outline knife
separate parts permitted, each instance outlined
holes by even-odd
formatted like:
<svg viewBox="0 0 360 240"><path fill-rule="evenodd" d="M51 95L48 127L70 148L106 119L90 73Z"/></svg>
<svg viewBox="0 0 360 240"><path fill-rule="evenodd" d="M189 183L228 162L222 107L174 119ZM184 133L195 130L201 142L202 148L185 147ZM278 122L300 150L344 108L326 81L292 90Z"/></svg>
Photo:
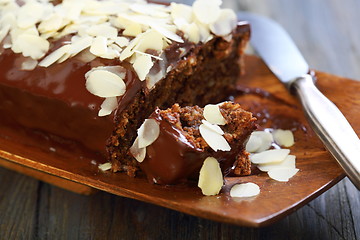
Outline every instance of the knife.
<svg viewBox="0 0 360 240"><path fill-rule="evenodd" d="M238 19L244 20L249 22L252 30L250 43L274 74L288 89L291 93L296 95L302 104L305 114L311 126L328 150L338 162L354 185L360 190L360 141L358 137L347 120L337 107L318 90L315 85L315 79L309 74L310 70L308 65L289 35L279 24L272 20L262 16L246 12L238 12Z"/></svg>

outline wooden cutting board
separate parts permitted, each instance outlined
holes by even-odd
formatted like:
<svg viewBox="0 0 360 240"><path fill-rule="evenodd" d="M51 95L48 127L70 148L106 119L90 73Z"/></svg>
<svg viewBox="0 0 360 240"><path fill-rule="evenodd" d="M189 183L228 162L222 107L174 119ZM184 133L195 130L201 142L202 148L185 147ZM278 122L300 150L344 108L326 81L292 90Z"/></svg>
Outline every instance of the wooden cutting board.
<svg viewBox="0 0 360 240"><path fill-rule="evenodd" d="M301 170L287 183L277 182L269 178L266 173L254 171L253 175L239 178L227 178L225 187L218 196L203 196L195 183L172 186L161 186L150 184L143 178L131 178L122 173L101 172L96 165L104 161L96 162L86 158L81 159L71 151L64 150L55 152L49 151L36 147L36 140L23 138L20 142L16 132L8 132L0 128L0 161L0 165L37 178L41 180L79 193L90 194L98 189L121 196L132 198L158 205L203 218L245 226L259 227L267 225L276 221L299 208L341 180L345 175L332 157L327 152L307 123L300 106L295 98L289 94L283 86L271 73L259 58L252 56L247 56L247 74L240 80L239 91L234 94L233 99L252 111L257 116L262 127L289 129L293 129L296 143L290 149L292 154L297 155L297 167ZM318 78L317 85L322 92L339 107L348 119L359 136L360 133L360 122L358 118L360 114L360 83L355 81L334 76L326 73L316 72ZM228 193L232 184L241 182L253 182L259 185L261 189L261 194L253 198L243 199L231 198Z"/></svg>

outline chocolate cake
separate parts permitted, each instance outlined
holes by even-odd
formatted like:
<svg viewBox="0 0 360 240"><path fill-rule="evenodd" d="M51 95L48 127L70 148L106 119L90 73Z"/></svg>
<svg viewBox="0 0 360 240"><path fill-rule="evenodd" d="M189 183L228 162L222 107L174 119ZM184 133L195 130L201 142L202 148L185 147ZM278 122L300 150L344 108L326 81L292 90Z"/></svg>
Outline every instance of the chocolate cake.
<svg viewBox="0 0 360 240"><path fill-rule="evenodd" d="M131 154L136 158L142 171L146 174L149 181L160 184L172 184L191 179L198 179L200 169L206 157L213 157L219 162L224 176L231 175L235 176L248 175L251 173L249 155L245 150L244 143L255 129L255 119L250 112L243 110L240 105L230 102L225 102L217 105L206 105L204 109L198 106L186 107L181 108L178 104L174 104L171 108L164 110L156 109L144 123L138 131L138 136L130 150Z"/></svg>
<svg viewBox="0 0 360 240"><path fill-rule="evenodd" d="M198 105L203 106L207 103L222 101L237 80L242 69L242 54L249 37L249 25L244 22L237 23L236 16L232 10L220 8L221 1L196 0L193 6L172 3L168 6L148 3L144 1L111 0L103 1L92 0L36 1L19 1L11 0L0 3L0 125L10 125L15 129L23 128L38 134L65 147L75 146L96 154L98 158L107 158L112 164L112 171L125 171L132 176L138 168L137 162L127 153L136 136L136 130L157 106L163 109L178 103L182 105Z"/></svg>

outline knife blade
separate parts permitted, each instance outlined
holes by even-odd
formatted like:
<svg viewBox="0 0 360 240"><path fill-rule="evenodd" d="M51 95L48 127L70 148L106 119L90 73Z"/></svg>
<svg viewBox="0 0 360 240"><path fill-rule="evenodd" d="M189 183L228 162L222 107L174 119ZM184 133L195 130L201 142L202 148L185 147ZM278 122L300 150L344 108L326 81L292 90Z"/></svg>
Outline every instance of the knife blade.
<svg viewBox="0 0 360 240"><path fill-rule="evenodd" d="M338 162L354 185L360 190L360 141L357 135L349 123L339 109L317 89L313 76L309 74L309 67L307 63L289 35L279 24L272 20L262 16L247 12L238 12L238 19L244 20L249 22L251 26L252 32L250 43L274 74L290 91L297 96L302 104L305 114L311 126L320 139L328 150Z"/></svg>

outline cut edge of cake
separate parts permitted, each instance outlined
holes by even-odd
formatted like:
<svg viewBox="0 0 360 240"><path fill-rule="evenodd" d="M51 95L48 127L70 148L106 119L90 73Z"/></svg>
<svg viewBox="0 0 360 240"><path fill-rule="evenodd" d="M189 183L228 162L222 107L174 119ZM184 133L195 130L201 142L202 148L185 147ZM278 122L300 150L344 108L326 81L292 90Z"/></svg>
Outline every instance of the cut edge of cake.
<svg viewBox="0 0 360 240"><path fill-rule="evenodd" d="M199 171L205 159L209 157L215 158L219 163L224 176L242 176L251 174L251 163L249 157L249 153L245 151L245 143L251 134L257 127L256 120L250 112L243 110L239 104L231 102L224 102L219 104L210 104L202 108L198 106L190 106L180 107L179 104L175 104L170 108L164 110L156 109L144 122L138 130L138 134L130 150L131 155L133 156L140 169L145 173L149 181L158 184L174 184L192 179L197 179L199 176Z"/></svg>

